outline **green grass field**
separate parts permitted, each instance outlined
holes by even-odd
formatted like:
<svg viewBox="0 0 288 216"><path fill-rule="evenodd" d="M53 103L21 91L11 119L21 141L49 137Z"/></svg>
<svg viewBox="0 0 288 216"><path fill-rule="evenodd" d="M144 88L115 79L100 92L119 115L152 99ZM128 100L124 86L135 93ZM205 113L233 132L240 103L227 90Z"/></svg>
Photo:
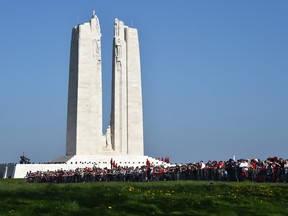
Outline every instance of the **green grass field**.
<svg viewBox="0 0 288 216"><path fill-rule="evenodd" d="M165 182L146 182L138 183L116 182L77 183L65 184L55 184L37 183L29 184L24 182L24 180L6 179L0 180L0 215L91 215L200 215L225 215L229 216L238 215L262 215L288 215L288 184L262 183L252 183L248 182L234 183L183 181Z"/></svg>

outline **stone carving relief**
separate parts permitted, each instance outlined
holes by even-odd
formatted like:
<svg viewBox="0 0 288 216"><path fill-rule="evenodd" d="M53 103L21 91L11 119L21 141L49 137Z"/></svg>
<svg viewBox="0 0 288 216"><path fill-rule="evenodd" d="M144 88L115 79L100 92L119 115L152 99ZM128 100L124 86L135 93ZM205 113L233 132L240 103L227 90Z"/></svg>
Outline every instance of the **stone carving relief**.
<svg viewBox="0 0 288 216"><path fill-rule="evenodd" d="M119 36L119 21L116 17L114 24L114 35L115 37Z"/></svg>
<svg viewBox="0 0 288 216"><path fill-rule="evenodd" d="M92 42L93 56L93 57L97 57L95 56L100 55L101 47L100 39L93 39Z"/></svg>
<svg viewBox="0 0 288 216"><path fill-rule="evenodd" d="M115 40L115 55L117 60L119 60L120 57L121 59L122 54L121 39L118 37L116 37Z"/></svg>
<svg viewBox="0 0 288 216"><path fill-rule="evenodd" d="M110 125L109 125L106 131L106 148L111 149L112 145L111 144L111 132Z"/></svg>

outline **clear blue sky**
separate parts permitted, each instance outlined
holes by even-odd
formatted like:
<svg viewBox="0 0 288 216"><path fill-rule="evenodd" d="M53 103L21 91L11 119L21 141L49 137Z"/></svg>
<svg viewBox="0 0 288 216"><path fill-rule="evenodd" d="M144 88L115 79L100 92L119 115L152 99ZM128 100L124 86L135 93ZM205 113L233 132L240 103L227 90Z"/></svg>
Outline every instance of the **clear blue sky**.
<svg viewBox="0 0 288 216"><path fill-rule="evenodd" d="M102 35L104 128L108 126L110 109L113 21L117 17L128 25L138 28L141 52L145 148L145 154L154 157L170 156L172 162L189 162L203 160L227 160L234 155L238 158L247 158L256 157L262 159L272 156L288 157L288 0L273 1L269 0L239 1L228 0L218 1L159 1L152 0L140 1L129 0L123 1L55 1L11 1L0 1L0 19L1 23L0 46L0 162L17 162L23 152L34 162L49 161L65 154L68 77L71 30L74 25L88 21L94 9L100 21Z"/></svg>

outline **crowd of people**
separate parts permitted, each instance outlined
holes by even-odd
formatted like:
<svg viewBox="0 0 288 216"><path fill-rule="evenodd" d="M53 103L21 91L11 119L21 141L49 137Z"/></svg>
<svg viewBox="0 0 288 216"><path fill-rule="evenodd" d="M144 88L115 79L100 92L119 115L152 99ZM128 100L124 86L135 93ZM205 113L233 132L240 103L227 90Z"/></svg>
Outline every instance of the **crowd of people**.
<svg viewBox="0 0 288 216"><path fill-rule="evenodd" d="M154 166L154 164L147 161L145 166L137 167L128 167L112 166L109 168L90 167L82 168L78 168L74 170L39 171L35 172L28 172L26 176L27 182L45 182L54 183L101 182L112 181L135 182L174 180L192 180L215 181L235 181L239 182L243 181L264 182L288 182L288 159L285 160L281 158L271 157L262 161L258 159L242 159L236 160L230 159L227 161L209 161L205 163L202 161L194 163L182 164L176 164L165 166Z"/></svg>

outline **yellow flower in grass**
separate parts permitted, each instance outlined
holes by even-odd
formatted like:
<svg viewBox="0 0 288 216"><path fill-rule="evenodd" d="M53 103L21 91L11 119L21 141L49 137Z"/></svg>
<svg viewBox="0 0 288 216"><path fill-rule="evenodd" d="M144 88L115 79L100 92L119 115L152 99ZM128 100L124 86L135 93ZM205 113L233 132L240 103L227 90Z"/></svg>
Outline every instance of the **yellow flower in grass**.
<svg viewBox="0 0 288 216"><path fill-rule="evenodd" d="M127 189L131 192L134 191L134 187L131 186Z"/></svg>

